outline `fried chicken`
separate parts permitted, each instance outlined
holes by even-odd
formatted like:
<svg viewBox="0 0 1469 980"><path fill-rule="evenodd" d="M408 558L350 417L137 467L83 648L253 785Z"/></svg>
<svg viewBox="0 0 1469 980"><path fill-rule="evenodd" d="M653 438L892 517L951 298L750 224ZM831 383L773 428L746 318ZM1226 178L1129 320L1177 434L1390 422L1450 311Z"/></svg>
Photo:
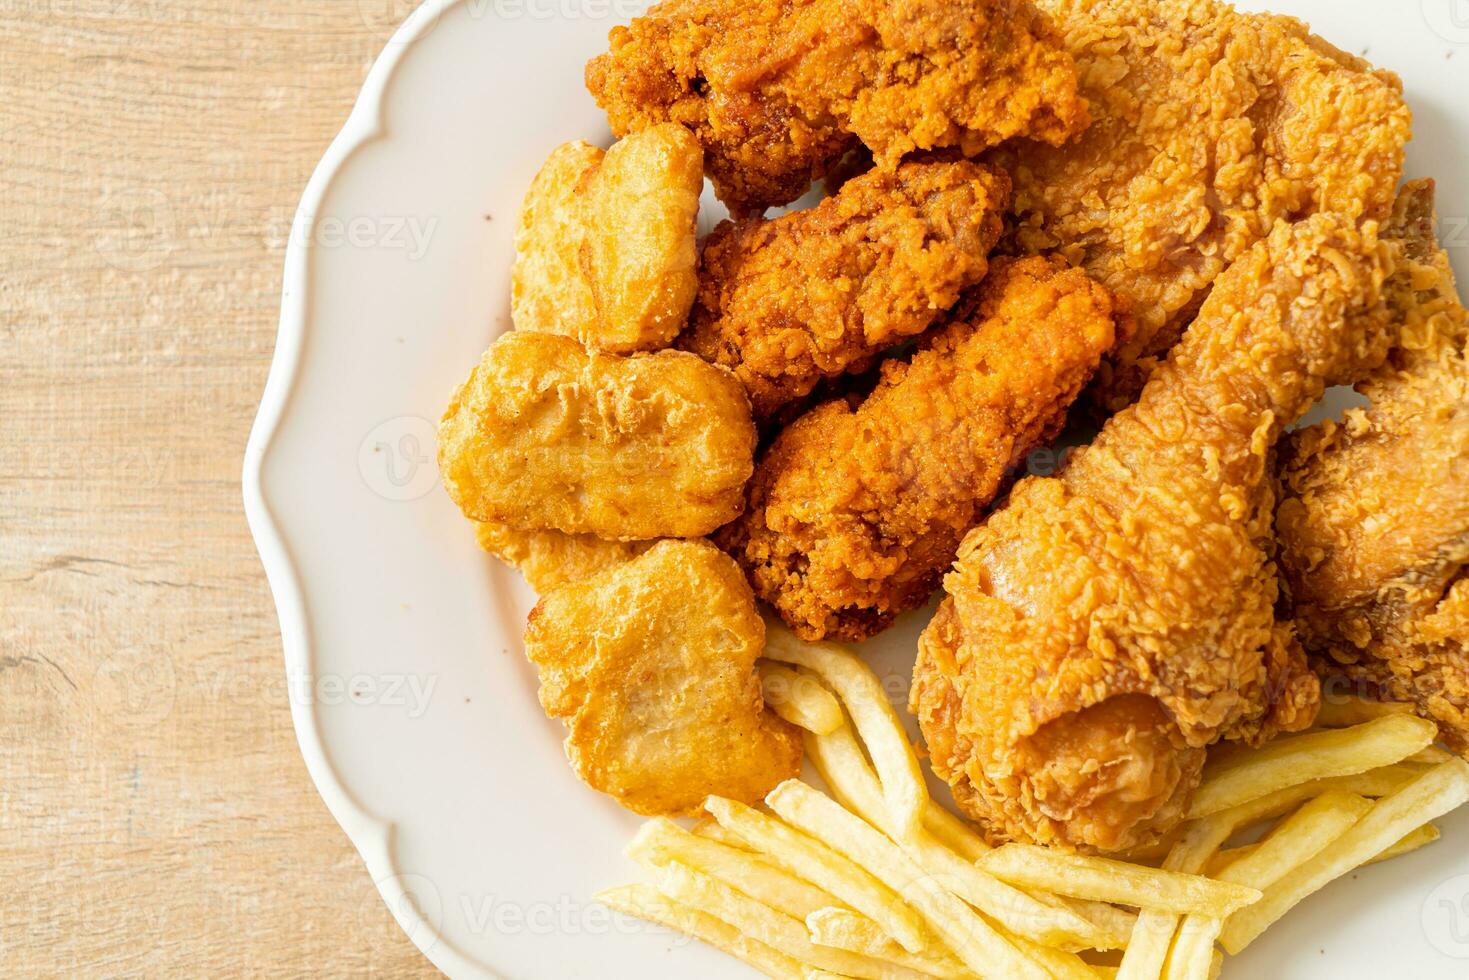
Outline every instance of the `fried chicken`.
<svg viewBox="0 0 1469 980"><path fill-rule="evenodd" d="M702 536L737 516L743 507L744 487L752 471L756 437L745 392L732 375L685 352L668 351L624 357L587 351L573 338L515 330L498 338L454 396L439 426L439 469L445 488L467 517L527 530L554 530L620 540Z"/></svg>
<svg viewBox="0 0 1469 980"><path fill-rule="evenodd" d="M813 208L768 221L758 218L722 223L707 239L702 252L699 293L689 329L677 345L732 370L748 390L757 422L809 394L819 381L867 368L880 351L929 328L955 303L961 292L985 276L989 253L1003 230L1002 214L1009 200L1009 181L1001 172L968 161L904 163L892 174L873 170L847 181L839 193Z"/></svg>
<svg viewBox="0 0 1469 980"><path fill-rule="evenodd" d="M1469 750L1469 315L1461 304L1449 260L1436 241L1432 181L1406 185L1386 233L1405 242L1401 265L1388 282L1389 302L1403 337L1387 363L1357 388L1371 399L1370 407L1350 411L1342 423L1329 422L1293 434L1280 467L1285 494L1277 513L1280 558L1299 634L1332 687L1342 678L1359 693L1415 703L1421 713L1439 723L1446 739L1461 752Z"/></svg>
<svg viewBox="0 0 1469 980"><path fill-rule="evenodd" d="M797 776L803 751L799 731L765 706L755 663L764 646L764 625L747 582L734 562L705 541L663 541L638 558L548 593L532 611L525 636L526 655L540 672L540 701L548 714L567 723L566 756L582 780L637 813L692 816L712 793L754 804L779 782Z"/></svg>
<svg viewBox="0 0 1469 980"><path fill-rule="evenodd" d="M512 271L511 312L517 329L572 336L588 347L618 353L666 348L683 327L696 291L696 219L703 182L702 150L687 130L672 123L631 134L605 152L582 141L563 144L551 153L526 194L516 230L516 259Z"/></svg>
<svg viewBox="0 0 1469 980"><path fill-rule="evenodd" d="M612 29L609 51L587 63L586 82L618 136L670 120L688 126L704 147L707 169L723 202L738 215L792 202L861 140L889 172L909 151L955 147L970 156L1018 134L1059 145L1085 127L1087 116L1071 60L1060 50L1054 29L1026 0L666 0L627 26Z"/></svg>
<svg viewBox="0 0 1469 980"><path fill-rule="evenodd" d="M854 407L843 399L821 404L784 430L761 459L751 484L746 515L718 533L717 540L742 563L758 592L802 638L861 640L885 628L896 614L922 605L937 587L961 539L1029 450L1057 433L1069 406L1127 325L1106 290L1058 258L998 260L973 300L974 310L925 340L910 361L886 361L877 388Z"/></svg>
<svg viewBox="0 0 1469 980"><path fill-rule="evenodd" d="M1139 320L1138 334L1105 364L1091 395L1109 413L1128 404L1192 318L1217 275L1268 233L1277 220L1295 221L1321 210L1384 220L1390 211L1411 132L1411 117L1396 76L1331 47L1294 19L1264 14L1245 14L1214 0L1041 0L1040 7L1052 16L1080 72L1093 121L1087 132L1063 149L1019 139L991 155L1015 180L1016 231L1005 247L1022 252L1059 250L1133 305Z"/></svg>
<svg viewBox="0 0 1469 980"><path fill-rule="evenodd" d="M922 636L911 703L928 744L934 770L951 784L962 807L1002 838L1102 851L1120 850L1155 838L1181 821L1210 744L1224 738L1252 743L1311 724L1318 704L1319 686L1289 628L1276 621L1277 576L1272 563L1274 496L1269 456L1283 427L1304 413L1329 385L1357 379L1383 361L1390 329L1380 286L1391 262L1372 222L1359 231L1351 218L1320 214L1296 225L1281 225L1220 277L1185 338L1150 380L1138 403L1111 418L1093 443L1070 454L1056 477L1021 479L1005 503L964 539L939 615Z"/></svg>

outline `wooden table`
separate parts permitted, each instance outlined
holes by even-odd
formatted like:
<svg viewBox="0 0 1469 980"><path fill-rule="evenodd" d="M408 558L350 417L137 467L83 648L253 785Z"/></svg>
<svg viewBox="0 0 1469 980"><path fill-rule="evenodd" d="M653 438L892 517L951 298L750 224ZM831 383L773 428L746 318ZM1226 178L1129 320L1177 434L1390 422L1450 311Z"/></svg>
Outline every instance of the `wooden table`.
<svg viewBox="0 0 1469 980"><path fill-rule="evenodd" d="M8 0L0 3L0 975L416 975L434 972L396 927L353 850L310 784L290 724L275 611L243 517L239 481L242 453L274 345L284 244L295 205L313 166L345 118L370 62L411 5L397 0Z"/></svg>

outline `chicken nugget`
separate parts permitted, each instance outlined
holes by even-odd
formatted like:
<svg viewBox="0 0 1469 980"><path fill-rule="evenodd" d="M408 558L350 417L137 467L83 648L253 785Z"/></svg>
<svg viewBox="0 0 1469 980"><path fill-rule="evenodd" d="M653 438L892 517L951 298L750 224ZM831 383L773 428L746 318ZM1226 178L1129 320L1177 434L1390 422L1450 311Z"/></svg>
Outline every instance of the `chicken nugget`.
<svg viewBox="0 0 1469 980"><path fill-rule="evenodd" d="M551 529L618 540L701 536L736 517L743 507L743 488L752 471L756 436L744 390L734 376L687 353L668 351L624 357L588 351L575 340L555 335L514 331L499 337L454 396L439 426L439 469L447 492L470 520L499 522L523 530Z"/></svg>
<svg viewBox="0 0 1469 980"><path fill-rule="evenodd" d="M566 754L577 774L592 787L617 799L625 807L645 815L693 815L711 793L753 804L781 781L798 775L802 750L799 731L765 707L755 663L764 648L764 626L748 584L735 562L704 541L662 541L639 558L547 594L532 611L525 637L526 655L540 672L540 701L547 713L567 724Z"/></svg>
<svg viewBox="0 0 1469 980"><path fill-rule="evenodd" d="M492 522L477 522L475 526L476 539L483 550L520 571L534 590L542 596L563 585L591 577L603 571L636 558L654 545L655 541L611 541L587 534L569 534L554 530L523 530Z"/></svg>
<svg viewBox="0 0 1469 980"><path fill-rule="evenodd" d="M618 142L607 152L577 140L554 149L526 194L516 232L517 258L512 271L512 316L517 329L570 335L589 347L619 353L665 348L684 325L697 288L695 235L698 201L703 183L702 150L690 132L675 123L647 129Z"/></svg>

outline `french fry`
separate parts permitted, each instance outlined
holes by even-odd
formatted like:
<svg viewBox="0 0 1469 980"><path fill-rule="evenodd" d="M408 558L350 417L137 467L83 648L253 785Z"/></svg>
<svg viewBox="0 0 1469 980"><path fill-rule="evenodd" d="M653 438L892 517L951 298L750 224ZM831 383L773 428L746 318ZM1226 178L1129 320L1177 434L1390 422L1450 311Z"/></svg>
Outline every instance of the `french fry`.
<svg viewBox="0 0 1469 980"><path fill-rule="evenodd" d="M761 660L757 665L760 672L765 702L782 718L809 732L827 734L844 724L843 712L835 697L816 678L777 663Z"/></svg>
<svg viewBox="0 0 1469 980"><path fill-rule="evenodd" d="M675 861L658 869L657 888L670 898L734 926L743 935L791 957L804 966L868 980L913 980L918 974L901 967L842 950L816 945L810 941L804 922L772 909L718 880L695 871Z"/></svg>
<svg viewBox="0 0 1469 980"><path fill-rule="evenodd" d="M1404 762L1415 765L1440 765L1455 758L1454 754L1436 746L1430 746L1405 759Z"/></svg>
<svg viewBox="0 0 1469 980"><path fill-rule="evenodd" d="M756 854L690 833L666 818L659 817L646 822L625 849L625 855L644 866L658 867L675 861L729 884L755 899L792 917L803 919L813 911L841 904L839 900L813 885L787 872Z"/></svg>
<svg viewBox="0 0 1469 980"><path fill-rule="evenodd" d="M1218 918L1190 915L1184 918L1178 929L1163 975L1166 980L1209 980L1214 967L1215 955L1215 943L1224 923Z"/></svg>
<svg viewBox="0 0 1469 980"><path fill-rule="evenodd" d="M792 958L743 935L740 930L718 919L674 901L648 885L637 884L608 889L594 896L600 903L616 911L679 931L741 960L764 975L781 980L805 980L805 971L801 964Z"/></svg>
<svg viewBox="0 0 1469 980"><path fill-rule="evenodd" d="M943 809L931 803L922 829L897 844L930 875L938 876L951 891L1013 932L1048 944L1105 948L1122 944L1126 937L1108 933L1068 908L1049 906L986 873L942 844L929 828L943 821L934 819ZM877 828L896 838L877 780L849 727L844 726L827 736L807 736L806 747L809 758L838 801Z"/></svg>
<svg viewBox="0 0 1469 980"><path fill-rule="evenodd" d="M1104 858L1067 854L1028 844L1009 844L992 851L978 862L983 869L1020 887L1033 887L1082 898L1180 914L1194 913L1225 915L1259 900L1259 891L1238 885L1218 882L1197 875L1142 867Z"/></svg>
<svg viewBox="0 0 1469 980"><path fill-rule="evenodd" d="M944 980L969 980L976 975L951 956L909 953L889 937L871 920L855 912L834 907L817 910L806 917L805 923L814 943L888 961Z"/></svg>
<svg viewBox="0 0 1469 980"><path fill-rule="evenodd" d="M1366 866L1386 861L1412 852L1438 840L1442 834L1436 825L1425 824L1406 835L1397 842L1367 862ZM1254 843L1220 851L1210 863L1207 873L1210 877L1218 878L1226 869L1236 862L1256 852L1261 845Z"/></svg>
<svg viewBox="0 0 1469 980"><path fill-rule="evenodd" d="M803 642L781 624L769 622L764 658L799 666L816 673L836 692L863 741L879 776L887 804L900 837L917 830L930 801L917 756L879 679L854 652L835 644Z"/></svg>
<svg viewBox="0 0 1469 980"><path fill-rule="evenodd" d="M706 817L696 822L692 832L696 835L725 845L729 847L754 853L754 849L740 836L726 829L711 817Z"/></svg>
<svg viewBox="0 0 1469 980"><path fill-rule="evenodd" d="M1023 952L1044 966L1049 975L1057 980L1098 980L1098 974L1094 968L1074 952L1042 944L1009 932L1001 927L1001 934Z"/></svg>
<svg viewBox="0 0 1469 980"><path fill-rule="evenodd" d="M1383 862L1412 852L1440 839L1441 833L1438 827L1430 823L1417 828L1367 862L1367 865Z"/></svg>
<svg viewBox="0 0 1469 980"><path fill-rule="evenodd" d="M787 870L827 891L855 910L874 920L909 952L924 952L930 943L923 921L892 889L824 843L741 803L712 796L704 806L723 827L735 833Z"/></svg>
<svg viewBox="0 0 1469 980"><path fill-rule="evenodd" d="M1251 853L1222 871L1216 878L1264 890L1298 866L1311 858L1344 833L1372 808L1373 804L1364 797L1339 791L1331 791L1305 804L1262 839Z"/></svg>
<svg viewBox="0 0 1469 980"><path fill-rule="evenodd" d="M1469 801L1469 763L1456 759L1429 770L1408 785L1381 800L1352 827L1308 861L1299 866L1266 890L1262 900L1247 909L1240 909L1230 916L1219 939L1230 954L1238 954L1267 928L1308 895L1378 855L1418 827Z"/></svg>
<svg viewBox="0 0 1469 980"><path fill-rule="evenodd" d="M1192 801L1189 817L1195 819L1243 804L1297 784L1324 778L1352 775L1396 763L1431 745L1438 731L1433 723L1415 716L1397 712L1351 728L1320 731L1277 740L1246 754L1231 754L1223 763L1206 767L1204 778Z"/></svg>
<svg viewBox="0 0 1469 980"><path fill-rule="evenodd" d="M887 837L825 795L797 780L786 780L768 794L765 803L789 824L810 834L819 834L837 851L873 875L920 912L929 925L959 961L978 974L995 973L1001 976L1045 980L1049 973L1004 938L963 901L944 888Z"/></svg>
<svg viewBox="0 0 1469 980"><path fill-rule="evenodd" d="M1316 720L1316 726L1324 728L1343 728L1357 726L1376 719L1395 714L1412 713L1412 705L1404 702L1386 702L1370 700L1355 696L1324 696Z"/></svg>
<svg viewBox="0 0 1469 980"><path fill-rule="evenodd" d="M1177 911L1144 907L1138 918L1118 972L1119 980L1158 980L1168 960L1170 945L1181 921ZM1181 835L1164 860L1160 873L1190 875L1199 875L1210 859L1235 830L1235 825L1228 815L1196 821L1185 826Z"/></svg>
<svg viewBox="0 0 1469 980"><path fill-rule="evenodd" d="M924 815L924 826L946 846L968 860L974 861L991 849L980 836L961 819L937 803L931 802Z"/></svg>
<svg viewBox="0 0 1469 980"><path fill-rule="evenodd" d="M1305 802L1330 792L1341 791L1372 798L1380 798L1395 792L1421 775L1422 769L1398 763L1354 775L1314 780L1292 786L1238 805L1222 812L1237 830L1268 820L1289 814Z"/></svg>

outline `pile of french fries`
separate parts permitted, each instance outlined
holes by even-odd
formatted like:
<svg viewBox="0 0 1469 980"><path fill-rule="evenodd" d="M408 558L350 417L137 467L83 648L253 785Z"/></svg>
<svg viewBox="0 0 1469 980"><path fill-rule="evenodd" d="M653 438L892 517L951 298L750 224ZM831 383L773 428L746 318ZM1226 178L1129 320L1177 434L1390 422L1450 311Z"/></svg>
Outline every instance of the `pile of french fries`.
<svg viewBox="0 0 1469 980"><path fill-rule="evenodd" d="M616 888L597 896L609 907L683 932L732 954L772 978L846 977L898 980L922 978L1097 978L1201 980L1218 976L1226 953L1237 954L1297 903L1352 869L1411 851L1438 838L1432 821L1469 799L1469 763L1434 747L1436 727L1400 706L1356 701L1325 707L1316 730L1250 750L1226 750L1211 759L1185 825L1158 847L1117 859L1076 855L1018 843L991 849L966 823L930 799L917 756L877 676L852 652L835 644L802 642L780 627L771 627L762 670L773 708L804 730L807 753L831 795L793 779L767 795L764 810L714 796L705 803L709 818L689 831L662 817L645 824L626 850L652 881Z"/></svg>

